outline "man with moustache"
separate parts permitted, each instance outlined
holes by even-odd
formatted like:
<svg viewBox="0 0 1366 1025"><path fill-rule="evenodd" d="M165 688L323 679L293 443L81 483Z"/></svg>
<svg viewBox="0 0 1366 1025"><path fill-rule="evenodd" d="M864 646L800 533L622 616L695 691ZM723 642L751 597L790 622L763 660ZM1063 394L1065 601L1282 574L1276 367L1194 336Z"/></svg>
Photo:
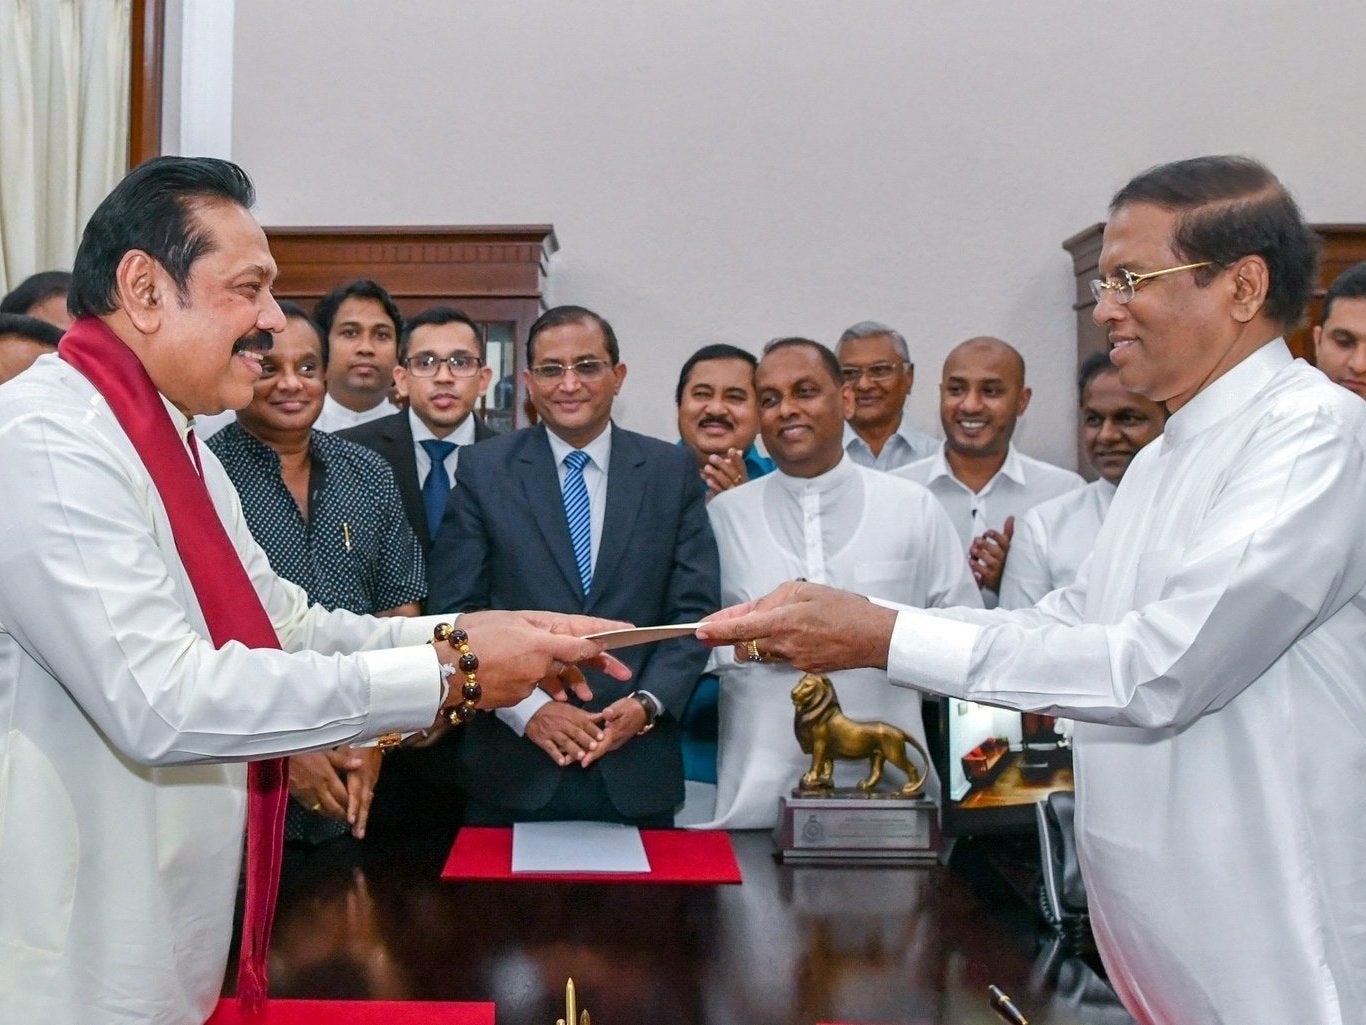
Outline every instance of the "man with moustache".
<svg viewBox="0 0 1366 1025"><path fill-rule="evenodd" d="M484 335L478 324L462 311L449 306L433 306L404 324L394 376L399 391L407 398L408 409L340 432L338 436L365 445L380 454L392 467L408 520L426 552L440 525L462 447L496 436L473 409L489 387L492 372L487 365Z"/></svg>
<svg viewBox="0 0 1366 1025"><path fill-rule="evenodd" d="M856 464L843 449L846 384L833 352L813 340L792 337L769 342L755 374L763 439L777 464L777 472L718 496L708 507L720 554L722 601L731 604L759 598L783 581L799 578L885 596L914 607L978 606L981 601L961 554L961 544L944 510L925 487ZM793 740L790 689L797 677L788 666L759 664L716 652L721 685L718 781L714 819L703 828L771 828L777 823L778 799L789 791L810 764ZM832 675L844 713L856 719L889 721L925 743L919 694L889 687L885 672L865 668ZM867 770L862 763L836 765L836 784L853 785Z"/></svg>
<svg viewBox="0 0 1366 1025"><path fill-rule="evenodd" d="M836 350L844 380L850 387L847 426L844 437L845 449L856 463L876 469L889 471L934 454L940 448L937 439L913 426L905 414L905 405L913 386L914 367L904 335L889 326L875 321L863 321L851 326L841 334Z"/></svg>
<svg viewBox="0 0 1366 1025"><path fill-rule="evenodd" d="M693 455L685 449L616 427L611 420L613 402L627 375L616 337L608 320L581 306L559 306L545 312L528 330L524 383L541 423L473 446L459 459L457 481L430 557L429 611L517 606L528 596L551 608L603 615L616 611L641 624L691 623L720 603L716 551ZM535 698L468 724L456 746L467 823L478 826L561 819L608 821L667 828L685 795L678 722L707 658L702 646L690 637L624 649L623 660L633 671L633 688L595 674L591 702L553 705Z"/></svg>
<svg viewBox="0 0 1366 1025"><path fill-rule="evenodd" d="M1027 409L1032 393L1025 385L1025 365L1018 351L1000 339L985 336L968 339L951 351L944 364L940 389L940 414L946 440L937 453L894 472L928 487L946 508L967 549L969 565L987 608L995 607L1016 517L1039 503L1084 485L1081 476L1020 452L1011 444L1018 420Z"/></svg>
<svg viewBox="0 0 1366 1025"><path fill-rule="evenodd" d="M758 434L758 414L753 382L756 359L751 353L732 345L714 344L702 347L685 362L680 372L675 396L681 445L686 445L695 454L709 501L720 492L772 472L773 462L759 453L754 441Z"/></svg>
<svg viewBox="0 0 1366 1025"><path fill-rule="evenodd" d="M1322 323L1313 328L1316 364L1330 379L1366 399L1366 262L1361 262L1346 270L1334 280L1325 293L1322 309Z"/></svg>
<svg viewBox="0 0 1366 1025"><path fill-rule="evenodd" d="M709 503L719 493L772 472L775 463L760 453L755 442L759 428L758 408L754 388L755 357L750 352L729 344L710 344L693 353L681 368L675 394L680 442L694 452ZM717 760L719 681L713 673L705 673L698 681L680 722L686 780L707 784L716 784Z"/></svg>
<svg viewBox="0 0 1366 1025"><path fill-rule="evenodd" d="M322 333L301 307L286 300L279 303L287 321L262 359L262 374L255 384L252 401L236 413L236 421L212 436L206 446L218 457L240 497L246 523L277 573L306 590L310 601L326 608L380 616L416 616L426 592L425 566L420 548L402 513L393 476L381 458L368 449L313 429L326 394ZM381 759L378 748L342 746L291 757L289 768L290 801L285 820L286 858L282 879L284 886L305 862L356 856L345 836L363 839Z"/></svg>
<svg viewBox="0 0 1366 1025"><path fill-rule="evenodd" d="M133 169L92 214L76 253L70 304L75 318L57 353L0 388L0 710L0 774L4 790L0 837L0 989L7 1020L112 1025L188 1025L206 1020L221 993L246 828L246 898L238 993L249 1013L261 1004L287 775L283 754L382 739L427 727L440 711L470 717L469 699L444 685L461 656L451 638L433 638L434 619L372 618L310 605L303 590L276 575L245 524L235 492L220 465L194 438L193 417L247 405L261 371L262 351L286 321L270 292L277 271L264 234L249 211L255 191L244 171L225 160L159 157ZM462 615L459 625L480 661L481 708L516 703L541 681L552 688L563 665L600 654L598 644L577 639L612 622L537 613Z"/></svg>
<svg viewBox="0 0 1366 1025"><path fill-rule="evenodd" d="M1111 982L1136 1020L1154 1024L1360 1025L1366 1021L1366 880L1360 857L1366 834L1366 696L1366 547L1360 543L1360 512L1366 505L1366 405L1291 355L1283 335L1299 322L1313 288L1316 240L1284 186L1261 163L1240 156L1212 156L1161 165L1136 176L1114 196L1104 233L1092 317L1106 329L1122 384L1171 410L1163 437L1136 455L1104 521L1092 555L1074 583L1024 610L899 610L812 584L789 584L749 607L728 610L698 633L711 643L748 641L806 671L885 665L893 681L946 695L1078 720L1074 731L1078 848L1095 936Z"/></svg>
<svg viewBox="0 0 1366 1025"><path fill-rule="evenodd" d="M1078 375L1082 445L1098 480L1033 507L1017 522L1001 584L1000 606L1008 609L1030 607L1049 592L1071 584L1091 550L1122 477L1139 450L1161 435L1167 416L1164 406L1125 388L1107 352L1093 353L1084 361Z"/></svg>
<svg viewBox="0 0 1366 1025"><path fill-rule="evenodd" d="M360 278L339 286L322 297L315 306L314 318L325 335L328 391L316 428L323 431L335 432L394 414L398 409L391 399L403 318L389 293L373 280Z"/></svg>

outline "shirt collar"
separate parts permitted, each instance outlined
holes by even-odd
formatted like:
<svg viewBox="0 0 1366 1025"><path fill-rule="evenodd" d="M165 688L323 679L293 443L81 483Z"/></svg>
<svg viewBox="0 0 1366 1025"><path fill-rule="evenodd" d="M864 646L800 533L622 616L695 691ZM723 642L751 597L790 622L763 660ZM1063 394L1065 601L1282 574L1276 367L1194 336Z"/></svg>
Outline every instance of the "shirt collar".
<svg viewBox="0 0 1366 1025"><path fill-rule="evenodd" d="M842 454L840 460L834 467L822 474L809 478L790 476L780 469L775 469L771 476L787 493L798 496L814 493L823 495L833 492L839 492L858 471L853 461Z"/></svg>
<svg viewBox="0 0 1366 1025"><path fill-rule="evenodd" d="M1008 448L1007 455L1001 467L982 489L981 493L988 491L998 479L1003 477L1021 486L1026 484L1026 469L1022 458L1011 442ZM931 461L928 483L940 478L946 478L961 487L965 487L954 475L946 456L947 442L943 442L933 456L929 457Z"/></svg>
<svg viewBox="0 0 1366 1025"><path fill-rule="evenodd" d="M1161 439L1164 452L1195 436L1243 406L1275 376L1294 360L1283 338L1277 337L1256 350L1201 390L1185 405L1169 417Z"/></svg>
<svg viewBox="0 0 1366 1025"><path fill-rule="evenodd" d="M843 446L847 452L852 446L856 445L868 448L867 444L846 420L844 427L843 438Z"/></svg>
<svg viewBox="0 0 1366 1025"><path fill-rule="evenodd" d="M474 412L469 413L461 423L449 434L443 438L439 439L410 406L407 411L408 421L413 438L416 443L426 440L444 440L460 446L472 444L475 440Z"/></svg>
<svg viewBox="0 0 1366 1025"><path fill-rule="evenodd" d="M593 441L582 447L582 451L586 452L595 466L605 474L610 464L612 425L610 421L606 428ZM575 449L547 427L546 433L556 467L562 466L564 458Z"/></svg>
<svg viewBox="0 0 1366 1025"><path fill-rule="evenodd" d="M898 437L911 449L915 449L915 443L920 433L903 413L896 429L888 439L887 444L891 444L892 438ZM856 444L871 453L871 448L846 420L844 427L843 446L846 451Z"/></svg>

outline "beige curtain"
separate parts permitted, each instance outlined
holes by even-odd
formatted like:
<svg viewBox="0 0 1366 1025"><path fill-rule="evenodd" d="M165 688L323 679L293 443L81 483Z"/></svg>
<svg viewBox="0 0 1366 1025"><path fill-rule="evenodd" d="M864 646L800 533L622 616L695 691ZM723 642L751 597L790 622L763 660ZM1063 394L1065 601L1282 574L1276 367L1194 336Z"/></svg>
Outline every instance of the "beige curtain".
<svg viewBox="0 0 1366 1025"><path fill-rule="evenodd" d="M126 170L129 114L131 0L0 0L0 295L28 275L41 270L70 268L85 220Z"/></svg>

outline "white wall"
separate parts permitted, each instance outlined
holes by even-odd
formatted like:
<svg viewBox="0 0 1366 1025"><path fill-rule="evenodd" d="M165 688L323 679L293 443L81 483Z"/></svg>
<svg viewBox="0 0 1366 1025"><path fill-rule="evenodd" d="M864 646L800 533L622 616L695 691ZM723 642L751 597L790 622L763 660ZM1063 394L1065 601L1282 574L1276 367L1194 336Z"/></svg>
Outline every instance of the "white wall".
<svg viewBox="0 0 1366 1025"><path fill-rule="evenodd" d="M709 2L520 0L512 4L350 0L236 0L232 153L257 179L262 223L277 225L553 222L563 247L550 266L549 299L593 306L615 323L631 373L617 409L622 424L673 438L672 391L678 365L700 343L727 340L756 350L768 337L799 332L831 343L846 324L869 317L898 325L911 341L919 372L911 418L937 433L937 374L946 351L971 334L999 334L1024 352L1035 397L1017 438L1026 451L1072 465L1074 336L1069 259L1059 242L1103 217L1109 194L1143 166L1202 152L1240 151L1265 159L1297 195L1311 221L1366 221L1360 178L1364 144L1352 116L1365 81L1366 4L1348 3L1131 2Z"/></svg>

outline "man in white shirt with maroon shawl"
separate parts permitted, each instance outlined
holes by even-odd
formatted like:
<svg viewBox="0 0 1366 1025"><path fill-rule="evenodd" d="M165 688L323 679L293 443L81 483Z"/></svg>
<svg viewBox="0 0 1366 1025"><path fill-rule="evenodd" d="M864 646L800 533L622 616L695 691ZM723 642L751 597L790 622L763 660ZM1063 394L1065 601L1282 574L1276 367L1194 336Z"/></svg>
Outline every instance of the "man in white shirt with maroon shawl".
<svg viewBox="0 0 1366 1025"><path fill-rule="evenodd" d="M134 169L93 214L75 260L71 308L77 317L58 350L0 389L0 738L0 1016L7 1022L53 1025L199 1025L212 1011L222 983L248 816L246 923L238 993L250 1007L261 999L283 811L284 754L388 737L430 726L440 711L463 721L478 708L512 704L599 646L561 634L608 628L604 621L544 614L492 613L460 617L476 665L462 656L458 635L435 640L432 619L374 618L309 606L304 591L276 576L246 526L236 494L220 464L192 435L194 416L247 405L260 372L260 351L285 321L270 292L276 270L263 233L249 211L255 191L243 171L226 161L163 156Z"/></svg>

